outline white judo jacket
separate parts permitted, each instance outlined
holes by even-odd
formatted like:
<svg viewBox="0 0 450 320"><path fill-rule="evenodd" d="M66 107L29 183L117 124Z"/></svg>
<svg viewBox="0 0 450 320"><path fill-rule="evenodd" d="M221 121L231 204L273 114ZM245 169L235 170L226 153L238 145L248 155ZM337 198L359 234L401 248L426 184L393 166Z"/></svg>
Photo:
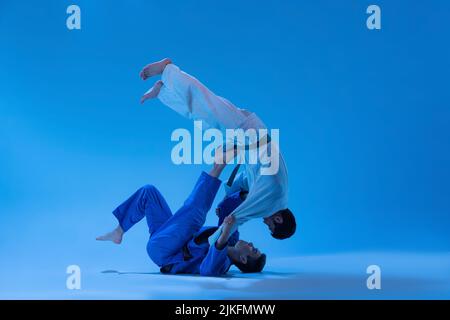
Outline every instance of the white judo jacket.
<svg viewBox="0 0 450 320"><path fill-rule="evenodd" d="M268 129L257 115L246 110L238 108L226 99L216 95L195 78L184 72L172 63L165 67L162 77L163 85L158 97L161 102L186 118L194 120L201 120L207 127L219 129L223 132L227 129ZM271 141L262 152L278 152L278 170L275 174L261 175L261 169L264 165L259 161L255 164L250 164L249 158L241 159L244 163L243 170L236 179L231 187L225 187L227 194L241 189L248 191L247 199L231 213L236 217L236 223L230 235L241 225L251 219L268 217L279 211L288 207L288 175L286 165L278 145ZM222 225L209 239L210 244L214 244L222 232ZM240 156L248 157L248 153Z"/></svg>

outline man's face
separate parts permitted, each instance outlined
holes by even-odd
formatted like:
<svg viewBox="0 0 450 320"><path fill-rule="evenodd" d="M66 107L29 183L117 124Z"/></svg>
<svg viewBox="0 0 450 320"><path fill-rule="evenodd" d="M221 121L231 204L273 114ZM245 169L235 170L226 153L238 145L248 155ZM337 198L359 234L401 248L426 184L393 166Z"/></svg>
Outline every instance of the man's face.
<svg viewBox="0 0 450 320"><path fill-rule="evenodd" d="M275 230L275 225L283 223L283 219L281 215L282 214L277 213L269 217L263 218L263 222L268 226L269 230L273 233Z"/></svg>
<svg viewBox="0 0 450 320"><path fill-rule="evenodd" d="M243 240L239 240L235 245L235 247L238 251L239 255L243 257L249 257L257 259L261 256L261 252L256 248L255 248L251 242L250 243Z"/></svg>

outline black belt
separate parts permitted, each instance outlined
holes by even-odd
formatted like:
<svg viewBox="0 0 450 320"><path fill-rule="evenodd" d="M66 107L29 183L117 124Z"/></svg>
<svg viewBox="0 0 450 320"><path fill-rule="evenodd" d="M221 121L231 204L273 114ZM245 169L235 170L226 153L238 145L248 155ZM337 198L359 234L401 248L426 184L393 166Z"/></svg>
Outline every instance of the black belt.
<svg viewBox="0 0 450 320"><path fill-rule="evenodd" d="M241 164L237 164L233 170L227 182L227 186L231 187L233 183L237 173L239 169Z"/></svg>
<svg viewBox="0 0 450 320"><path fill-rule="evenodd" d="M233 170L227 182L227 186L231 187L233 183L239 169L241 164L237 164ZM270 135L267 135L267 143L269 143L271 142L271 138ZM246 145L245 148L246 151L248 151L250 146ZM257 148L259 148L259 139L257 142Z"/></svg>
<svg viewBox="0 0 450 320"><path fill-rule="evenodd" d="M189 251L187 244L185 244L182 248L183 256L183 260L186 261L190 260L193 257ZM160 272L163 273L170 273L172 268L174 264L169 264L160 268Z"/></svg>

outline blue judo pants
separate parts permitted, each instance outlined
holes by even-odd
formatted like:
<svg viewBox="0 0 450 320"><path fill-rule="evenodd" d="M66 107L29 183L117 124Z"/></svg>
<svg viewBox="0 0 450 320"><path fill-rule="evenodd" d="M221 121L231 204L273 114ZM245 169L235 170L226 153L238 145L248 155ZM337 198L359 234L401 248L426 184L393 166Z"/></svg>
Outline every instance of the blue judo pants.
<svg viewBox="0 0 450 320"><path fill-rule="evenodd" d="M206 215L210 208L217 192L220 186L220 180L211 177L207 174L203 172L198 181L193 191L182 207L173 215L166 201L160 192L152 185L147 185L139 189L128 199L112 212L117 219L122 229L126 232L134 225L145 217L148 225L150 236L147 245L147 252L152 261L160 267L173 263L183 261L183 253L182 248L204 224L206 219Z"/></svg>

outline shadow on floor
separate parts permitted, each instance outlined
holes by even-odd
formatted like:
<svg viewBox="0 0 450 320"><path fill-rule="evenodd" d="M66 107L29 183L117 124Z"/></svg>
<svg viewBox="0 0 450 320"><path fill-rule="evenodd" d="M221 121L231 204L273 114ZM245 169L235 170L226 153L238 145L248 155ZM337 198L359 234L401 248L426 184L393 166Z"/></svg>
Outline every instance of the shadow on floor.
<svg viewBox="0 0 450 320"><path fill-rule="evenodd" d="M134 275L166 277L174 279L202 278L202 281L196 281L195 286L212 293L217 292L223 292L222 296L228 299L438 299L449 298L448 283L431 279L400 277L383 277L381 290L368 290L367 285L367 279L366 274L357 275L353 274L307 273L296 273L267 271L259 274L243 274L238 271L231 272L221 277L202 277L198 275L179 274L175 275L165 275L158 272L149 272L104 270L102 274ZM171 284L167 283L167 286L193 286L192 282L176 282ZM207 281L208 278L220 281ZM219 279L230 280L224 282Z"/></svg>
<svg viewBox="0 0 450 320"><path fill-rule="evenodd" d="M411 278L393 277L384 277L382 280L382 288L379 290L369 290L367 286L367 279L365 275L360 276L348 274L323 274L306 273L289 276L284 278L268 278L256 279L245 286L228 286L226 283L208 282L198 284L205 290L220 291L224 290L230 292L229 299L252 299L259 298L264 299L268 298L273 299L441 299L445 297L449 298L448 284L437 280Z"/></svg>
<svg viewBox="0 0 450 320"><path fill-rule="evenodd" d="M241 279L253 279L257 278L262 279L270 277L283 278L289 278L293 276L298 275L298 273L281 272L265 271L261 273L257 274L244 274L240 272L236 271L232 271L222 276L214 277L209 278L234 279L232 278ZM172 277L174 276L179 277L200 277L200 275L186 274L163 274L159 272L149 272L129 271L105 270L100 272L103 274L132 275L158 275Z"/></svg>

